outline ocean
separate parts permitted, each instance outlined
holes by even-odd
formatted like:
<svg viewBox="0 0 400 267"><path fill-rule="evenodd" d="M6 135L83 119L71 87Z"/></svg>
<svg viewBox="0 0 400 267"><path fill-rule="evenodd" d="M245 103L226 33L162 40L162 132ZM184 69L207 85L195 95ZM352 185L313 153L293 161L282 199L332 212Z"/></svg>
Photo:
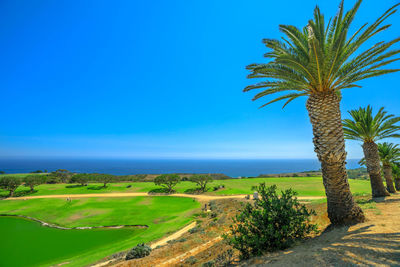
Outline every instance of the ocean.
<svg viewBox="0 0 400 267"><path fill-rule="evenodd" d="M37 170L46 170L50 172L59 169L66 169L72 172L105 173L117 175L138 174L182 173L222 173L232 177L247 176L257 176L261 174L272 174L318 170L320 169L320 165L318 161L313 159L245 159L226 160L218 159L207 160L203 159L186 159L182 160L172 159L153 160L122 159L0 159L0 170L9 173L25 173ZM348 160L347 169L359 168L358 160Z"/></svg>

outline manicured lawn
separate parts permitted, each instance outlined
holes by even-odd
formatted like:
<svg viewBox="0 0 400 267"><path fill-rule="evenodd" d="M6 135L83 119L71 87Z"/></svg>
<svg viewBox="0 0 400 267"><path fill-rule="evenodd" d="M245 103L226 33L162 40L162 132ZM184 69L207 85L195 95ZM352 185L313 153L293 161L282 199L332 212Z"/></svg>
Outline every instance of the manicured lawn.
<svg viewBox="0 0 400 267"><path fill-rule="evenodd" d="M162 237L181 228L192 220L192 211L201 205L189 198L161 197L136 197L132 198L97 198L73 199L70 203L63 199L0 200L0 214L12 214L25 215L63 226L72 227L83 226L122 225L149 225L147 229L126 228L122 229L60 230L43 227L37 227L34 222L25 223L15 222L19 218L11 218L11 223L9 217L0 217L0 225L5 226L0 228L0 237L9 236L14 242L1 242L0 247L2 254L0 261L0 266L26 266L26 259L30 259L29 266L38 266L69 262L66 266L83 266L119 251L128 249L141 242L148 242ZM25 233L27 237L12 236L18 231ZM16 260L14 253L25 256ZM31 231L25 231L26 227L36 229ZM41 246L42 248L31 249L31 246ZM21 241L24 245L18 246Z"/></svg>
<svg viewBox="0 0 400 267"><path fill-rule="evenodd" d="M279 189L284 189L291 188L298 192L300 196L324 196L325 194L321 177L283 177L279 178L254 178L240 179L216 180L209 184L209 192L206 194L228 195L237 194L248 194L252 193L251 187L260 183L264 182L268 185L276 184ZM90 184L84 187L68 184L47 184L36 187L37 191L29 195L43 195L66 194L79 194L100 193L123 192L146 192L160 187L151 182L132 182L128 183L111 183L104 189L101 184ZM368 180L353 180L349 180L353 193L363 193L370 194L370 184ZM196 187L193 183L186 181L176 185L176 191L182 193ZM211 188L217 185L225 185L225 189L223 189L213 192ZM17 191L17 195L24 192L28 193L28 188L21 186ZM0 196L6 196L8 192L0 190ZM127 188L128 184L132 187Z"/></svg>
<svg viewBox="0 0 400 267"><path fill-rule="evenodd" d="M220 195L241 194L245 194L252 193L250 189L253 186L255 186L264 181L268 185L277 185L278 189L283 190L291 188L297 192L298 192L299 196L325 196L325 192L321 177L291 177L289 178L283 177L281 178L261 178L243 179L220 181L220 183L225 185L226 189L217 191L216 194ZM350 186L353 193L362 193L371 194L370 184L368 180L349 180Z"/></svg>

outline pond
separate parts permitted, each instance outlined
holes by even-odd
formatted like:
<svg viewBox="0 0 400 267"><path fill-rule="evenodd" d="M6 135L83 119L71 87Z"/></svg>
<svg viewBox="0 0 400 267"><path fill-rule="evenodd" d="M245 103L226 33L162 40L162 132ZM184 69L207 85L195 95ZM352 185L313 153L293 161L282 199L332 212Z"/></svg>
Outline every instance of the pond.
<svg viewBox="0 0 400 267"><path fill-rule="evenodd" d="M103 229L73 230L63 230L42 226L40 223L22 218L5 216L0 218L0 236L2 240L0 244L0 267L6 267L47 266L60 263L68 262L69 258L86 253L94 252L98 249L103 249L111 244L125 240L146 230L137 228Z"/></svg>

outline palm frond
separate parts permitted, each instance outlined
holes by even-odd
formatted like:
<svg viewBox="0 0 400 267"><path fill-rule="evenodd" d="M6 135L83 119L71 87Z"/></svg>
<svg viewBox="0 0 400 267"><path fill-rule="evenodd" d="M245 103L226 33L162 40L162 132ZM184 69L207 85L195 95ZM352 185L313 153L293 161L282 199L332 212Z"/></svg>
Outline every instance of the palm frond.
<svg viewBox="0 0 400 267"><path fill-rule="evenodd" d="M343 119L343 127L345 138L351 140L356 140L366 142L375 142L383 139L400 137L400 134L396 133L400 130L400 126L396 124L400 121L400 117L396 117L391 114L387 114L387 112L381 107L374 117L373 110L371 106L367 106L366 108L361 108L354 110L348 111L352 119Z"/></svg>
<svg viewBox="0 0 400 267"><path fill-rule="evenodd" d="M385 67L399 60L400 50L391 48L400 42L400 37L388 42L378 42L371 48L358 52L361 46L378 34L390 28L390 24L384 22L393 15L400 3L390 8L369 25L365 23L349 35L352 24L361 5L362 1L358 0L351 9L345 12L343 1L340 2L338 13L325 24L325 18L318 6L314 10L313 18L301 29L291 25L279 25L279 29L284 35L281 40L267 39L262 41L269 50L264 56L271 61L267 63L247 65L247 69L251 72L247 77L268 79L262 83L248 86L243 91L266 88L267 90L257 94L253 100L272 95L272 92L294 91L306 95L325 93L335 93L343 89L358 87L357 82L366 79L399 71L399 69ZM291 102L290 96L286 104Z"/></svg>

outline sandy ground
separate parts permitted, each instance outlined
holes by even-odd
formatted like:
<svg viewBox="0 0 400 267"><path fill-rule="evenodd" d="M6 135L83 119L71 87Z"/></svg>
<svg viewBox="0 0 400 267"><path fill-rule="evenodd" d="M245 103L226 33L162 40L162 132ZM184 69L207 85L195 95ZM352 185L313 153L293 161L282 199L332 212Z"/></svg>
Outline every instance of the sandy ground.
<svg viewBox="0 0 400 267"><path fill-rule="evenodd" d="M194 256L207 249L214 245L216 243L221 241L223 237L219 236L197 247L192 249L185 253L173 258L158 265L157 267L166 266L175 266L177 265L185 259L189 258L190 256Z"/></svg>
<svg viewBox="0 0 400 267"><path fill-rule="evenodd" d="M107 193L95 194L97 193L91 194L74 194L52 195L33 196L21 197L12 197L4 199L6 200L18 200L33 199L56 198L84 198L107 197L127 197L148 196L165 196L184 197L193 198L199 201L208 201L222 199L238 199L243 198L247 195L230 195L224 196L206 195L184 194L180 194L160 195L152 194L137 192L139 193ZM301 200L307 200L324 199L324 196L299 196L298 199Z"/></svg>
<svg viewBox="0 0 400 267"><path fill-rule="evenodd" d="M153 249L159 246L162 246L168 243L168 241L177 239L190 230L196 226L196 222L193 222L185 227L167 237L160 240L154 243L152 243L150 247Z"/></svg>
<svg viewBox="0 0 400 267"><path fill-rule="evenodd" d="M378 200L376 204L372 203L375 207L364 209L367 219L365 223L358 224L353 226L336 228L326 231L319 236L298 245L291 249L281 252L269 254L252 260L243 266L349 266L400 266L400 195L397 195Z"/></svg>

